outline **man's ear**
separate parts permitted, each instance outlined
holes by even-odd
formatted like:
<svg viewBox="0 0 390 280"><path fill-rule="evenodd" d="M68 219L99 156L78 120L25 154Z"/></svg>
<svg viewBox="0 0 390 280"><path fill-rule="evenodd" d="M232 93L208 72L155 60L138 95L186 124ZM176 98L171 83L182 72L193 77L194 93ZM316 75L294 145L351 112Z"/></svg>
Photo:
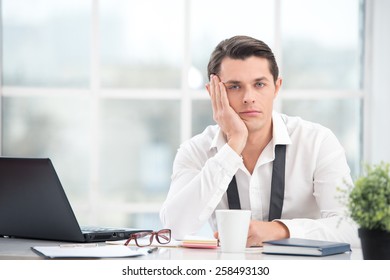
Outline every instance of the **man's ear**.
<svg viewBox="0 0 390 280"><path fill-rule="evenodd" d="M275 85L274 99L276 98L282 85L282 78L280 77L276 80Z"/></svg>

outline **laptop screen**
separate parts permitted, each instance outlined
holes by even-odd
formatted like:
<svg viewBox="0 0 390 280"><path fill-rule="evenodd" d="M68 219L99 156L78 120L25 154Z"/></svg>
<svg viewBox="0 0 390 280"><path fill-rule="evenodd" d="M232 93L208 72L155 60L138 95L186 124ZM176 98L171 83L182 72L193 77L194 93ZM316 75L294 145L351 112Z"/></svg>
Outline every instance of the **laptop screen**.
<svg viewBox="0 0 390 280"><path fill-rule="evenodd" d="M28 158L12 158L0 157L0 235L26 238L58 240L77 242L89 242L124 239L128 238L131 233L142 231L151 231L140 229L129 229L125 228L104 230L100 233L91 231L87 233L82 232L56 172L50 159Z"/></svg>

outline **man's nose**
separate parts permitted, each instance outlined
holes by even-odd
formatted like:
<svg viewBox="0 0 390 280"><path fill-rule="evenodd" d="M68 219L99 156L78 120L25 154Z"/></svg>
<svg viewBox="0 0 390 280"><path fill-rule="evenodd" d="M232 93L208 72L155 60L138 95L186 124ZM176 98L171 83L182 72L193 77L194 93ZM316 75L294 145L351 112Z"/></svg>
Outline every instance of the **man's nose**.
<svg viewBox="0 0 390 280"><path fill-rule="evenodd" d="M246 89L244 94L243 101L244 104L255 103L255 92L251 89Z"/></svg>

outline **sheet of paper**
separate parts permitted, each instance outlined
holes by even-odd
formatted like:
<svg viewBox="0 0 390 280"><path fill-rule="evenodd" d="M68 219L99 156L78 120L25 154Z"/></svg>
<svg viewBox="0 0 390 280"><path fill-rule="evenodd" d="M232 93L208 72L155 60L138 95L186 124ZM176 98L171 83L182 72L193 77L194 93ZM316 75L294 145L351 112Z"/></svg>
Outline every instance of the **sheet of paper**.
<svg viewBox="0 0 390 280"><path fill-rule="evenodd" d="M68 246L64 247L58 246L38 246L32 247L33 250L49 258L109 258L132 257L147 255L150 248L131 248L124 246L93 246L95 247L79 245L81 246Z"/></svg>

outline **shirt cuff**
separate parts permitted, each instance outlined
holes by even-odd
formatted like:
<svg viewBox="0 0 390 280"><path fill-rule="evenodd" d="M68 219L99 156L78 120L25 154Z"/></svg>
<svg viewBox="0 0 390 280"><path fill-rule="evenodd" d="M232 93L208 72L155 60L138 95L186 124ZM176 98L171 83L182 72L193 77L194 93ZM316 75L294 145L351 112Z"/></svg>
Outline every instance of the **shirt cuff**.
<svg viewBox="0 0 390 280"><path fill-rule="evenodd" d="M215 156L215 159L220 165L229 175L234 176L243 161L242 157L237 154L228 144L225 144L218 152Z"/></svg>
<svg viewBox="0 0 390 280"><path fill-rule="evenodd" d="M289 232L290 238L305 238L305 232L301 226L295 222L291 220L280 220L278 219L274 221L277 221L282 223L288 228Z"/></svg>

